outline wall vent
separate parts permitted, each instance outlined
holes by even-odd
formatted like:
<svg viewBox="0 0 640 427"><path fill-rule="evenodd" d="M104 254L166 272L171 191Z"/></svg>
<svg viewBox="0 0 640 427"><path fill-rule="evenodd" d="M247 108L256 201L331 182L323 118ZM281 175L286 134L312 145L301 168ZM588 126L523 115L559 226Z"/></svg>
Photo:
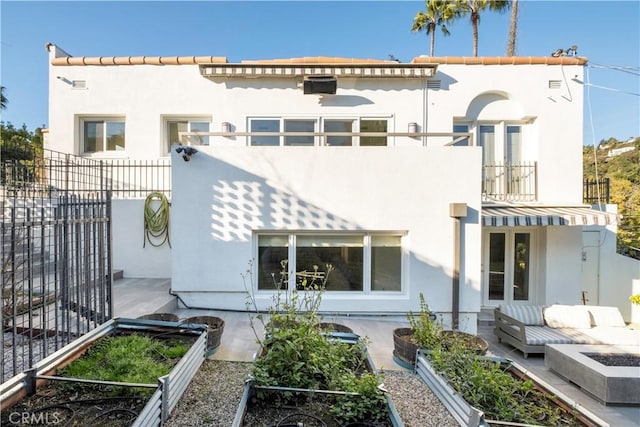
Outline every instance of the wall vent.
<svg viewBox="0 0 640 427"><path fill-rule="evenodd" d="M427 83L427 88L430 89L440 89L441 87L441 80L428 80Z"/></svg>
<svg viewBox="0 0 640 427"><path fill-rule="evenodd" d="M561 87L561 81L559 80L549 80L548 84L548 88L551 89L560 89Z"/></svg>

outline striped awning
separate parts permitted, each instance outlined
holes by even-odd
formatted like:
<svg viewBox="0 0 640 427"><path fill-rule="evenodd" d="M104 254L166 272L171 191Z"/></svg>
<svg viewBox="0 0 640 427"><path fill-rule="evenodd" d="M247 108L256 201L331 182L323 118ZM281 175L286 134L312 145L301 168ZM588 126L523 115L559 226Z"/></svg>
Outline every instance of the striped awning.
<svg viewBox="0 0 640 427"><path fill-rule="evenodd" d="M485 227L500 227L507 226L511 227L520 226L574 226L597 225L610 225L618 222L618 215L600 211L587 206L573 207L520 207L483 207L482 212L482 225Z"/></svg>

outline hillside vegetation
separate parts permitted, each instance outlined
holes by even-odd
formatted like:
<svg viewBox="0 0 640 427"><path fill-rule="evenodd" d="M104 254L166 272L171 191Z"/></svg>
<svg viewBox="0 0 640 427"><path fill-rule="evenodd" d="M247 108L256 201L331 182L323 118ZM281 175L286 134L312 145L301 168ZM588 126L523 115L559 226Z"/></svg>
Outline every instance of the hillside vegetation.
<svg viewBox="0 0 640 427"><path fill-rule="evenodd" d="M585 146L583 150L584 180L595 180L597 170L599 180L610 178L610 203L618 204L618 211L622 216L622 221L618 228L618 252L640 259L640 136L633 140L622 142L612 138L606 141L602 141L595 149L596 157L594 157L594 146Z"/></svg>

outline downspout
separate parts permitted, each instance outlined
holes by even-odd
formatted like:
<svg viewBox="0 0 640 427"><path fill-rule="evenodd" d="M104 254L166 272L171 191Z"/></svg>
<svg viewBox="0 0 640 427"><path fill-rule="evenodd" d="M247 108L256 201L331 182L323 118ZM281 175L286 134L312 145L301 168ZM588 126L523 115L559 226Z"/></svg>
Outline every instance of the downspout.
<svg viewBox="0 0 640 427"><path fill-rule="evenodd" d="M467 207L466 203L450 203L450 215L454 220L454 235L453 239L454 247L454 253L452 281L452 330L459 330L459 311L460 289L460 250L461 246L460 229L460 218L463 218L467 216Z"/></svg>
<svg viewBox="0 0 640 427"><path fill-rule="evenodd" d="M423 89L423 108L422 127L421 131L426 133L428 128L427 126L428 120L428 116L427 112L428 106L428 83L429 77L425 77L423 84L424 84ZM426 147L427 145L427 136L423 134L422 139L422 145Z"/></svg>

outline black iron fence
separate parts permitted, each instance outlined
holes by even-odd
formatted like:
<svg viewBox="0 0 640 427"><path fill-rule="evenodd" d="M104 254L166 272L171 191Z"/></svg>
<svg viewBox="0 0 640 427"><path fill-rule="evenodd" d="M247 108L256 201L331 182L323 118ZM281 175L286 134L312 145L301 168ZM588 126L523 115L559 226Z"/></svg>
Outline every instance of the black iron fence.
<svg viewBox="0 0 640 427"><path fill-rule="evenodd" d="M585 204L610 204L610 182L609 178L604 178L600 180L590 179L585 179L583 185L583 200Z"/></svg>
<svg viewBox="0 0 640 427"><path fill-rule="evenodd" d="M1 382L27 369L53 352L112 317L111 296L111 193L112 183L110 169L102 162L46 150L29 159L5 161L1 162L0 205L2 215L1 232L2 254L2 309L1 313L2 335L0 342L3 350Z"/></svg>

